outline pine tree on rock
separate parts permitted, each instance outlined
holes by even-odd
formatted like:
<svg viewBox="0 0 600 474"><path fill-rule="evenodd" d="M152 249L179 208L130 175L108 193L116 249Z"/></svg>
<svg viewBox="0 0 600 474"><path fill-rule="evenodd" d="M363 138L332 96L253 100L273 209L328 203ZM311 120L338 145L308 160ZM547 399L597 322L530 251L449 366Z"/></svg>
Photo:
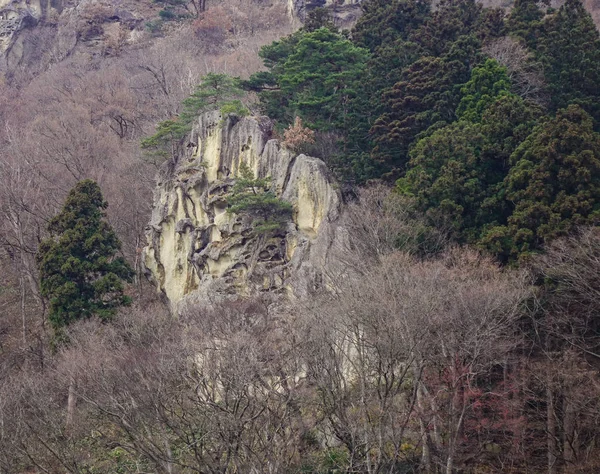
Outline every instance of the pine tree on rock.
<svg viewBox="0 0 600 474"><path fill-rule="evenodd" d="M260 55L269 71L255 74L243 84L248 90L258 91L262 110L268 116L287 126L298 116L311 128L326 131L334 130L344 123L349 102L358 92L360 83L366 72L369 53L366 49L357 47L342 35L335 32L325 26L314 31L306 33L302 31L293 34L261 49Z"/></svg>
<svg viewBox="0 0 600 474"><path fill-rule="evenodd" d="M51 236L41 243L37 256L38 265L40 273L42 295L50 300L50 321L56 331L74 321L95 315L103 319L108 319L113 315L118 307L129 304L131 300L124 293L124 281L131 281L134 272L123 258L114 256L120 250L121 244L114 231L104 218L107 204L97 183L89 179L80 182L71 190L60 213L50 220L48 227Z"/></svg>

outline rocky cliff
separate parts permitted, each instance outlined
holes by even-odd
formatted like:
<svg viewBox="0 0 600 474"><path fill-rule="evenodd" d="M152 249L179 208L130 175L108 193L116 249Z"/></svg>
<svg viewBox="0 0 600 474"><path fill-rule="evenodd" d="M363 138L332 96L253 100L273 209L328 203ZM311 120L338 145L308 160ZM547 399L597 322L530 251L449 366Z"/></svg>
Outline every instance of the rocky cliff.
<svg viewBox="0 0 600 474"><path fill-rule="evenodd" d="M144 16L157 7L151 3L122 0L118 2L110 0L0 0L0 79L18 68L26 68L34 75L52 63L56 63L75 54L83 54L87 59L114 52L115 46L121 45L131 41L143 30Z"/></svg>
<svg viewBox="0 0 600 474"><path fill-rule="evenodd" d="M235 294L248 295L265 292L301 297L326 284L334 265L331 261L333 244L345 238L344 228L339 224L340 197L325 165L321 160L303 155L297 155L288 150L277 140L272 138L272 123L266 117L221 117L219 112L203 114L193 128L186 150L160 179L155 192L153 215L147 230L147 245L143 253L148 276L175 307L183 301L201 300ZM265 234L254 233L250 216L230 214L227 209L227 200L244 162L257 178L270 178L272 192L293 206L293 213L281 230Z"/></svg>
<svg viewBox="0 0 600 474"><path fill-rule="evenodd" d="M0 0L0 56L4 55L12 45L19 31L28 26L36 25L44 13L46 4L42 4L41 0L28 0L24 1L16 0Z"/></svg>

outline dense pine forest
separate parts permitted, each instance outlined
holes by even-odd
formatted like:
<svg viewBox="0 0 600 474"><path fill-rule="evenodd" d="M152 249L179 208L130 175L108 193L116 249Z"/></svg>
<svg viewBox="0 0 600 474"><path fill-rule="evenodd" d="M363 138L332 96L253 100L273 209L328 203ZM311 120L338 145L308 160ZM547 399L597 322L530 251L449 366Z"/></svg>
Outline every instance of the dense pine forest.
<svg viewBox="0 0 600 474"><path fill-rule="evenodd" d="M357 21L340 20L344 1L290 13L283 2L256 0L191 1L167 0L141 5L89 2L53 11L25 32L18 62L8 48L0 85L0 388L0 472L8 474L232 473L600 473L600 33L582 0L569 0L559 5L523 0L496 8L470 0L363 0ZM319 269L319 283L303 296L270 291L233 291L225 298L210 294L178 307L157 291L145 261L155 188L209 174L208 165L178 172L202 146L197 125L218 113L214 127L228 127L252 116L289 156L307 155L324 161L341 202L340 233L332 247L336 265ZM276 178L258 175L244 163L210 190L215 201L223 188L223 219L244 216L251 227L242 242L285 242L297 205L278 194ZM122 9L133 9L143 21L133 21Z"/></svg>

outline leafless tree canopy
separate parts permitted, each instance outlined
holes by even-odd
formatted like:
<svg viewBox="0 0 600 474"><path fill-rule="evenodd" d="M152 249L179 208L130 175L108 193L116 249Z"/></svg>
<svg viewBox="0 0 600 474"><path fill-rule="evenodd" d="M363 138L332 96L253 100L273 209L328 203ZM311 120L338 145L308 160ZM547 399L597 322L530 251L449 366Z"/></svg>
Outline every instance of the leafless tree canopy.
<svg viewBox="0 0 600 474"><path fill-rule="evenodd" d="M536 103L540 105L545 105L548 101L542 69L540 65L535 63L535 60L525 46L515 39L508 36L506 36L495 40L484 46L482 50L485 54L494 59L507 68L508 74L515 93L525 99Z"/></svg>
<svg viewBox="0 0 600 474"><path fill-rule="evenodd" d="M501 267L475 249L449 247L446 229L430 227L415 210L414 202L379 184L358 191L343 213L348 239L332 250L341 264L324 289L305 300L284 300L269 295L206 303L173 316L143 283L140 260L144 227L148 221L156 167L142 159L138 144L161 121L175 116L204 73L217 72L247 77L261 68L258 49L290 29L281 3L258 0L196 1L184 6L195 18L185 25L173 25L160 37L109 26L114 4L89 2L57 29L52 16L36 38L25 35L24 47L32 61L16 64L0 85L0 386L0 473L165 473L448 473L593 473L600 472L600 336L600 234L595 227L555 242L525 270ZM109 203L109 219L123 243L123 254L137 269L137 281L128 290L137 301L108 324L92 319L69 326L68 344L53 346L47 326L45 302L41 297L34 257L50 218L57 212L71 186L85 177L97 180ZM516 94L542 105L547 100L540 72L519 42L504 37L486 46L484 52L507 67ZM316 132L311 150L326 157L337 149L337 134ZM98 57L86 52L86 40L98 43Z"/></svg>

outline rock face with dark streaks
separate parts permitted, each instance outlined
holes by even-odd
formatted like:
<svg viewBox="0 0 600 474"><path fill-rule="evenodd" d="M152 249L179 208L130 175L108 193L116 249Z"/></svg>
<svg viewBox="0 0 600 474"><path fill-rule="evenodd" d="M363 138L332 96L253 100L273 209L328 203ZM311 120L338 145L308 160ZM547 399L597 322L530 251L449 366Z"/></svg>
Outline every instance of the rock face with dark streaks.
<svg viewBox="0 0 600 474"><path fill-rule="evenodd" d="M340 196L325 164L319 159L292 153L271 137L272 123L265 117L221 117L219 112L203 114L195 124L184 156L180 156L167 175L158 185L155 194L152 220L147 229L147 246L144 250L144 260L148 275L175 308L184 301L190 302L233 295L251 295L264 292L301 298L327 284L336 267L332 249L347 236L340 223ZM246 164L257 178L270 177L272 190L278 197L292 204L293 214L282 230L262 235L254 233L250 216L230 214L227 210L227 197L231 192L242 163Z"/></svg>

